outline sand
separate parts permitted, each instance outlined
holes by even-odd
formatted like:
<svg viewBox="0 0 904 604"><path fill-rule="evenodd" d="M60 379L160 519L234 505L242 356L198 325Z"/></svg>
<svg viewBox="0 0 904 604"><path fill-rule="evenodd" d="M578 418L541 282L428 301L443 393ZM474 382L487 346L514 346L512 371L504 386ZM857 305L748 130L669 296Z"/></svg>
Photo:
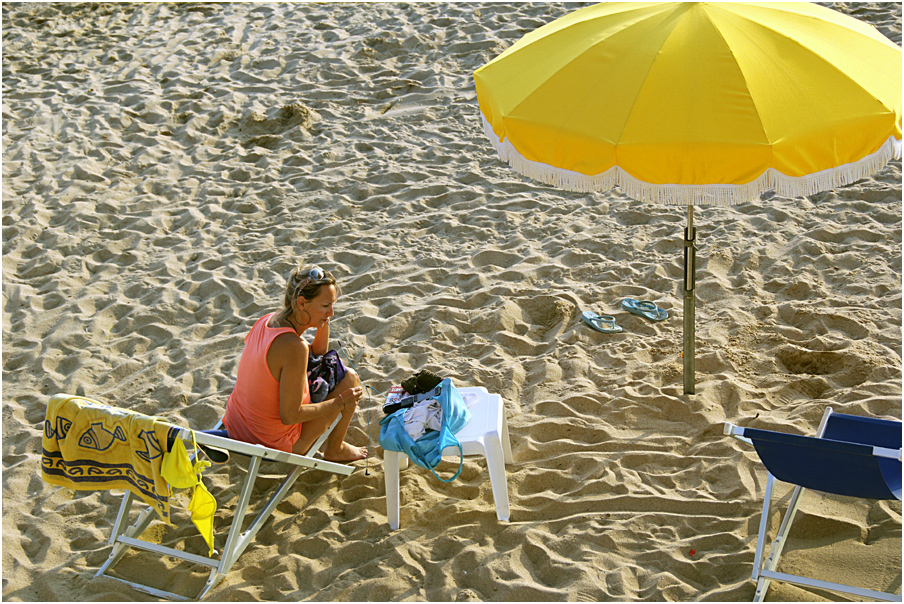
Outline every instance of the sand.
<svg viewBox="0 0 904 604"><path fill-rule="evenodd" d="M62 490L40 479L41 430L49 395L75 393L200 429L214 425L231 390L244 336L256 318L278 307L287 272L301 261L336 272L343 290L333 328L367 385L381 392L425 367L463 386L481 385L504 397L515 459L507 474L513 521L497 522L484 460L469 458L459 479L446 485L416 466L401 473L401 530L387 527L382 455L377 443L380 398L367 399L348 436L355 444L371 443L375 458L346 478L307 472L210 600L653 600L750 600L755 587L749 579L766 475L752 451L722 435L722 422L812 434L824 410L901 419L901 162L846 187L801 200L772 196L731 208L698 208L697 394L682 394L682 209L639 204L616 191L586 195L562 192L520 177L498 159L482 132L471 73L525 34L577 7L565 4L478 3L474 4L11 4L3 6L3 598L11 601L154 600L112 579L92 577L107 555L119 493ZM789 543L784 568L885 590L901 589L901 504L809 494ZM119 575L191 595L205 583L204 569L135 552L119 563ZM875 26L901 45L900 3L829 3ZM205 480L220 502L219 527L236 502L235 470L208 472ZM618 308L625 297L653 300L671 313L667 322L649 323ZM201 538L155 523L146 536L202 553ZM616 315L621 335L597 334L579 320L582 309ZM829 592L774 584L770 599L838 599ZM262 496L286 469L277 465L254 493Z"/></svg>

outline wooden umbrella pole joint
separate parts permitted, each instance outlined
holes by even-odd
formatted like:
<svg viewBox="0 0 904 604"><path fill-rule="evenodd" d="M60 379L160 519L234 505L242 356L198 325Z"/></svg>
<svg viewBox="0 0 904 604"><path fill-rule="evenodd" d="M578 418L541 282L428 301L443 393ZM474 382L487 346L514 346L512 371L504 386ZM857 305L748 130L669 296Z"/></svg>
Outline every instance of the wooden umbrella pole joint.
<svg viewBox="0 0 904 604"><path fill-rule="evenodd" d="M684 348L683 352L684 372L684 394L695 394L695 273L696 231L693 222L693 205L688 204L687 226L685 230L684 247L685 271L684 296Z"/></svg>

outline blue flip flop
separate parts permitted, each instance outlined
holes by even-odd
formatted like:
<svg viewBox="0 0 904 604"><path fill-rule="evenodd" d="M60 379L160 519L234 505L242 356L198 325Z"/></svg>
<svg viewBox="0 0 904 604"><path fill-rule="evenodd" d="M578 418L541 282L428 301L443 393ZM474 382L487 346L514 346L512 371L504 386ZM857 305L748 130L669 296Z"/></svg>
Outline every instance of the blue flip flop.
<svg viewBox="0 0 904 604"><path fill-rule="evenodd" d="M623 331L621 327L615 324L615 317L604 315L598 315L591 311L582 311L582 319L591 327L596 330L603 333L618 333Z"/></svg>
<svg viewBox="0 0 904 604"><path fill-rule="evenodd" d="M653 321L662 321L668 318L668 312L658 307L655 303L648 301L638 301L630 298L622 301L622 308L627 311Z"/></svg>

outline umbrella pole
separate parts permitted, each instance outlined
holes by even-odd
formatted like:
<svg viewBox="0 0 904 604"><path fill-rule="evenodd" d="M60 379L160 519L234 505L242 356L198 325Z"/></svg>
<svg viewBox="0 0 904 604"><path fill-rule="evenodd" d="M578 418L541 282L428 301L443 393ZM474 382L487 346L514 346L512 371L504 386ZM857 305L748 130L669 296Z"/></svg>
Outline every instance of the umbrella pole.
<svg viewBox="0 0 904 604"><path fill-rule="evenodd" d="M688 204L687 209L687 227L685 231L684 246L685 273L684 294L684 345L683 352L684 374L684 394L695 394L695 256L696 248L695 244L696 230L693 224L693 204Z"/></svg>

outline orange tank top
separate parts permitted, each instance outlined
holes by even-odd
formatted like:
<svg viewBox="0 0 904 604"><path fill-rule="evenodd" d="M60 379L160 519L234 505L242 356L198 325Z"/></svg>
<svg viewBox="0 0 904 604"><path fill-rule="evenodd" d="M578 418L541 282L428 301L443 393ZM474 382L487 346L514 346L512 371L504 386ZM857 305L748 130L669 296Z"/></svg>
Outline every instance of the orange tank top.
<svg viewBox="0 0 904 604"><path fill-rule="evenodd" d="M289 452L301 434L302 424L284 425L280 418L279 383L272 375L267 363L267 353L275 338L284 333L296 334L292 328L272 328L267 324L274 313L270 313L258 320L246 337L244 346L239 362L234 390L228 399L223 421L230 438ZM302 404L310 404L310 394L306 378L303 382L303 395Z"/></svg>

